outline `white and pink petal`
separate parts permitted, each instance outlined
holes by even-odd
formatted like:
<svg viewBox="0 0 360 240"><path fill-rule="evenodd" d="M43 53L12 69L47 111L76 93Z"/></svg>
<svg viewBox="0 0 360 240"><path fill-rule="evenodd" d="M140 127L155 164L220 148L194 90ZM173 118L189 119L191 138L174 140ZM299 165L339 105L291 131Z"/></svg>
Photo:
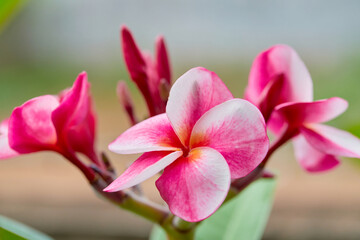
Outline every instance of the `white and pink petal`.
<svg viewBox="0 0 360 240"><path fill-rule="evenodd" d="M145 153L141 156L121 175L113 182L109 186L104 189L104 191L111 192L119 191L136 185L144 181L153 176L162 170L182 155L182 151L170 152L164 152L151 152Z"/></svg>
<svg viewBox="0 0 360 240"><path fill-rule="evenodd" d="M294 138L293 139L294 149L296 158L301 167L303 167L306 171L311 172L321 172L329 170L339 165L339 160L333 155L322 152L316 149L309 144L305 138L301 134Z"/></svg>
<svg viewBox="0 0 360 240"><path fill-rule="evenodd" d="M309 143L315 148L320 151L332 155L339 156L360 158L360 139L353 135L348 132L330 126L319 124L311 124L301 128L300 131L304 136Z"/></svg>
<svg viewBox="0 0 360 240"><path fill-rule="evenodd" d="M137 124L130 128L122 134L114 141L109 145L109 149L115 153L126 154L141 153L145 152L158 151L175 151L180 150L182 146L169 121L166 114L161 114L145 120Z"/></svg>
<svg viewBox="0 0 360 240"><path fill-rule="evenodd" d="M187 221L192 222L200 221L208 217L218 209L226 197L230 186L230 171L227 162L220 153L213 149L200 147L191 150L188 156L179 158L165 169L161 177L157 180L156 185L162 197L169 206L171 212L177 216Z"/></svg>
<svg viewBox="0 0 360 240"><path fill-rule="evenodd" d="M170 91L170 93L166 108L166 112L173 127L176 133L184 145L187 146L189 142L191 132L194 125L201 116L210 109L217 105L233 98L232 94L218 76L213 72L201 67L197 67L190 70L181 76L174 84Z"/></svg>
<svg viewBox="0 0 360 240"><path fill-rule="evenodd" d="M264 119L259 110L254 105L247 101L242 99L232 99L216 106L211 109L202 116L195 125L191 135L190 148L201 147L209 147L216 150L222 154L226 160L230 168L232 178L237 178L244 177L258 166L264 158L268 150L269 144Z"/></svg>
<svg viewBox="0 0 360 240"><path fill-rule="evenodd" d="M19 153L11 148L9 145L8 138L8 127L9 119L6 119L2 121L0 125L0 160L5 159L7 159L19 155Z"/></svg>

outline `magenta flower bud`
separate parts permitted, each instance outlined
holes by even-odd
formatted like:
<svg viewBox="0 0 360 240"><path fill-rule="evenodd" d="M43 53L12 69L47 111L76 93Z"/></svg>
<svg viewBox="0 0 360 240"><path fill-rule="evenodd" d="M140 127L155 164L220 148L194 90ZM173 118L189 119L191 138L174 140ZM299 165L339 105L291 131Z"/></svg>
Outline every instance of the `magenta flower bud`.
<svg viewBox="0 0 360 240"><path fill-rule="evenodd" d="M85 155L98 166L102 167L102 162L98 160L98 157L94 149L95 133L95 115L93 111L91 99L89 92L90 85L87 80L87 76L84 71L77 78L72 88L64 91L59 96L49 95L45 95L31 99L20 106L15 108L10 117L7 127L8 145L4 139L6 131L2 130L1 140L1 148L7 148L9 151L0 151L0 159L8 158L11 151L18 153L15 155L47 150L58 152L63 155L75 164L77 160L75 156L75 151ZM4 122L2 129L5 129L6 125Z"/></svg>
<svg viewBox="0 0 360 240"><path fill-rule="evenodd" d="M155 61L148 53L140 51L130 31L126 26L122 26L121 31L122 48L126 65L131 78L135 83L141 92L147 104L149 110L150 116L153 116L165 112L166 100L161 99L160 86L161 79L165 79L171 85L171 73L169 60L164 40L161 36L157 38L155 47L156 51Z"/></svg>

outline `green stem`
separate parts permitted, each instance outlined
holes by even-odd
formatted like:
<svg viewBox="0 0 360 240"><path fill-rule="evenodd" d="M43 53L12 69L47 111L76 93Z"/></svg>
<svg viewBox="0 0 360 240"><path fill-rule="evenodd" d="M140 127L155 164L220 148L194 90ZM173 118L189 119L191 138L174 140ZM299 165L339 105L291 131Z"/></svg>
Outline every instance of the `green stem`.
<svg viewBox="0 0 360 240"><path fill-rule="evenodd" d="M114 204L122 208L132 212L147 219L148 220L161 226L165 231L167 235L169 240L193 240L195 235L195 229L196 223L190 223L178 218L172 214L165 208L152 202L145 198L138 195L131 191L107 192L102 191L108 184L101 178L96 179L92 184L93 189L102 196Z"/></svg>
<svg viewBox="0 0 360 240"><path fill-rule="evenodd" d="M104 192L103 190L108 184L102 179L100 178L95 181L92 184L93 189L108 200L114 204L122 208L132 212L145 218L154 223L161 225L171 214L168 210L161 206L154 203L143 197L140 197L130 191L108 192Z"/></svg>
<svg viewBox="0 0 360 240"><path fill-rule="evenodd" d="M147 219L155 223L159 223L161 224L170 214L167 209L150 201L143 197L139 197L139 196L129 191L130 192L127 192L123 201L119 206L124 209L126 209Z"/></svg>
<svg viewBox="0 0 360 240"><path fill-rule="evenodd" d="M167 235L167 239L170 240L194 240L195 238L195 227L197 223L190 223L180 219L173 215L167 218L161 225L161 226L165 231ZM180 226L185 228L183 229L179 229L177 225L182 225ZM182 222L182 223L179 222L183 221Z"/></svg>
<svg viewBox="0 0 360 240"><path fill-rule="evenodd" d="M188 230L193 228L198 224L195 222L189 222L182 219L176 216L175 216L172 221L173 224L178 230L183 231L188 231Z"/></svg>

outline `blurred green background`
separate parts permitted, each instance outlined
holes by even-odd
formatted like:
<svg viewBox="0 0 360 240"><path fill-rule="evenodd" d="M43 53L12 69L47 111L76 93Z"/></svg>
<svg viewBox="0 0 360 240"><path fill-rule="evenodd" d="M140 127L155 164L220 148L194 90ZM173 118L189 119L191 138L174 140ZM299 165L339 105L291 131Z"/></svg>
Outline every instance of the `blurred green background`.
<svg viewBox="0 0 360 240"><path fill-rule="evenodd" d="M182 1L146 0L134 1L64 0L60 1L28 0L16 13L0 34L0 119L9 116L13 108L33 97L45 94L54 94L72 85L78 73L84 70L88 72L98 116L99 126L98 136L99 148L105 150L107 144L129 126L115 95L115 88L118 80L126 80L130 85L139 116L145 116L144 103L126 72L120 47L119 32L121 23L128 25L141 48L152 52L155 38L159 33L164 35L170 52L173 71L173 80L192 67L203 66L217 73L236 97L242 97L252 61L259 52L277 43L285 43L295 48L310 71L314 84L315 100L337 96L349 100L349 110L329 124L348 130L360 137L360 31L360 1L214 1ZM54 154L35 154L0 163L0 213L28 223L60 239L102 239L123 236L127 239L144 239L151 225L119 211L113 211L113 207L96 199L78 172ZM277 155L272 166L279 172L279 185L274 209L264 239L360 239L359 181L358 160L345 160L343 165L333 172L314 176L301 171L294 160L292 151L289 145ZM125 158L111 155L121 171L129 160L134 160L135 156ZM150 182L148 191L156 201L161 201ZM47 193L41 190L49 187Z"/></svg>

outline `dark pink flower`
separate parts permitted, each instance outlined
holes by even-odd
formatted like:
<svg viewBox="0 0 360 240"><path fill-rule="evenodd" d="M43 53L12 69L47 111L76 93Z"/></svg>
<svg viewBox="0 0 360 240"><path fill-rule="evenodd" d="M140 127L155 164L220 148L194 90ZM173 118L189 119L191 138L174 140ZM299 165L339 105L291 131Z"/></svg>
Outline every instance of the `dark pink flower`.
<svg viewBox="0 0 360 240"><path fill-rule="evenodd" d="M89 94L89 84L87 80L87 76L84 71L77 78L72 88L64 91L59 96L49 95L42 96L31 99L20 106L15 108L11 115L7 124L3 122L0 139L2 149L8 149L0 151L0 158L4 159L15 155L47 150L57 152L72 160L76 151L85 155L95 163L100 164L94 149L95 131L95 116L92 107L92 103Z"/></svg>
<svg viewBox="0 0 360 240"><path fill-rule="evenodd" d="M188 221L199 221L209 216L221 205L227 194L232 178L244 177L259 165L267 153L268 145L264 119L258 109L250 103L241 99L235 99L217 75L203 68L194 68L189 71L179 78L171 89L166 108L166 113L152 117L130 128L108 146L111 151L122 154L145 153L139 158L117 179L104 190L109 192L117 191L134 186L163 170L161 177L157 180L156 185L162 197L167 203L174 214Z"/></svg>
<svg viewBox="0 0 360 240"><path fill-rule="evenodd" d="M164 38L160 35L156 40L155 49L156 55L154 60L147 52L141 52L136 43L130 31L126 26L122 26L121 33L122 46L125 62L131 78L137 85L144 97L148 107L150 115L153 116L157 114L165 112L166 102L167 98L163 99L161 94L162 84L169 86L171 85L171 72L169 60L164 40Z"/></svg>

